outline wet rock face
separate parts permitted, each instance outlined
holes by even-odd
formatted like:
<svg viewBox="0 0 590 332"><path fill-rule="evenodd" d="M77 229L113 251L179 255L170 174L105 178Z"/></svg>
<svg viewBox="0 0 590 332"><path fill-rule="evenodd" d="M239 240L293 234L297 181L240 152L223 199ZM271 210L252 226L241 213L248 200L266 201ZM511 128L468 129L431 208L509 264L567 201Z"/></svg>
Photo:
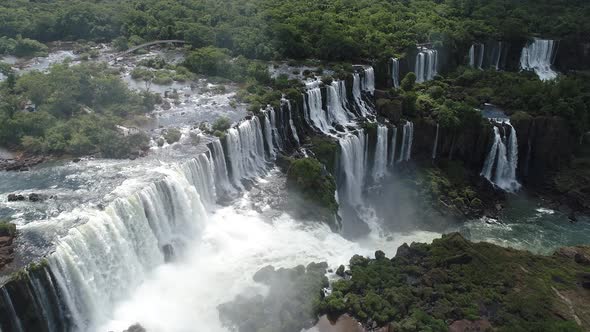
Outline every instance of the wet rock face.
<svg viewBox="0 0 590 332"><path fill-rule="evenodd" d="M0 220L0 270L6 265L10 263L14 260L14 250L13 243L16 236L16 225L8 223L2 223Z"/></svg>
<svg viewBox="0 0 590 332"><path fill-rule="evenodd" d="M530 185L539 184L544 184L549 177L561 168L567 166L572 156L576 143L576 139L572 134L565 119L558 117L536 117L532 118L514 119L512 122L517 132L519 147L519 163L517 171L519 176L525 183Z"/></svg>

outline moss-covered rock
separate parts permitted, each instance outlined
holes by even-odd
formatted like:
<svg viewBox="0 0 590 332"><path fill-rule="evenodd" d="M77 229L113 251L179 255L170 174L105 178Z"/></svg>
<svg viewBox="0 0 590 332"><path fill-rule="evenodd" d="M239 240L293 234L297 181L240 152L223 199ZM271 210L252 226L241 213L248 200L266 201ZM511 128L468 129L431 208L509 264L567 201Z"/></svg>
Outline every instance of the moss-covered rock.
<svg viewBox="0 0 590 332"><path fill-rule="evenodd" d="M334 178L317 159L311 158L304 158L292 160L287 171L287 189L293 197L293 210L297 211L300 216L318 220L317 218L329 224L333 229L338 228L335 221L338 208L338 204L335 199L336 185Z"/></svg>
<svg viewBox="0 0 590 332"><path fill-rule="evenodd" d="M486 243L472 243L456 232L433 241L431 245L421 244L403 245L398 251L397 256L390 260L378 255L373 259L354 257L350 260L351 277L333 283L333 293L324 299L319 308L318 314L329 314L334 318L346 312L367 326L390 326L396 331L448 331L450 325L460 326L467 325L491 326L496 331L581 331L590 329L590 290L584 287L586 278L590 281L590 266L581 259L575 260L576 254L570 255L538 256L528 252L509 249Z"/></svg>
<svg viewBox="0 0 590 332"><path fill-rule="evenodd" d="M337 159L337 155L339 150L339 146L337 142L334 138L330 137L322 136L312 136L310 139L310 149L314 154L317 159L323 163L330 172L334 173L335 169L335 164Z"/></svg>

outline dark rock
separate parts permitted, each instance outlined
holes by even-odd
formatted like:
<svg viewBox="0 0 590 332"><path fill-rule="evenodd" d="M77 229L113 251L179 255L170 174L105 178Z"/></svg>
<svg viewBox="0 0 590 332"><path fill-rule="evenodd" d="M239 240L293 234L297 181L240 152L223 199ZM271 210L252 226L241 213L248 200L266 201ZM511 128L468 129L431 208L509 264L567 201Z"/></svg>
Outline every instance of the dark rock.
<svg viewBox="0 0 590 332"><path fill-rule="evenodd" d="M81 161L81 159L79 158L74 158L72 161L75 163L77 163Z"/></svg>
<svg viewBox="0 0 590 332"><path fill-rule="evenodd" d="M41 195L37 193L30 193L28 199L29 197L29 201L34 202L39 202L44 200L44 197Z"/></svg>
<svg viewBox="0 0 590 332"><path fill-rule="evenodd" d="M266 283L270 282L275 271L274 267L270 265L269 265L265 267L264 267L259 270L254 274L253 279L255 282Z"/></svg>
<svg viewBox="0 0 590 332"><path fill-rule="evenodd" d="M164 100L162 104L162 109L166 110L170 110L171 109L171 105L170 102L169 102L166 100Z"/></svg>
<svg viewBox="0 0 590 332"><path fill-rule="evenodd" d="M8 201L11 202L20 201L24 201L26 199L25 196L24 196L20 194L9 194L8 197Z"/></svg>
<svg viewBox="0 0 590 332"><path fill-rule="evenodd" d="M468 254L467 253L463 253L449 258L444 262L448 265L458 264L462 265L463 264L467 264L471 262L472 261L472 257Z"/></svg>
<svg viewBox="0 0 590 332"><path fill-rule="evenodd" d="M136 324L130 326L127 330L126 330L122 332L146 332L146 329L141 326L141 325L136 323Z"/></svg>
<svg viewBox="0 0 590 332"><path fill-rule="evenodd" d="M328 267L328 265L326 262L322 262L318 263L312 262L313 263L309 263L306 268L308 272L322 272L324 275Z"/></svg>
<svg viewBox="0 0 590 332"><path fill-rule="evenodd" d="M168 263L173 261L175 257L175 253L174 248L171 244L164 244L166 245L162 246L162 251L164 255L164 261Z"/></svg>
<svg viewBox="0 0 590 332"><path fill-rule="evenodd" d="M344 126L340 124L338 124L334 127L337 131L342 132L346 132L346 130Z"/></svg>
<svg viewBox="0 0 590 332"><path fill-rule="evenodd" d="M385 258L385 253L383 251L379 250L378 249L375 253L375 259L379 260L380 259L385 259L386 257Z"/></svg>
<svg viewBox="0 0 590 332"><path fill-rule="evenodd" d="M344 265L340 265L336 271L336 275L337 275L343 278L345 277L345 267Z"/></svg>

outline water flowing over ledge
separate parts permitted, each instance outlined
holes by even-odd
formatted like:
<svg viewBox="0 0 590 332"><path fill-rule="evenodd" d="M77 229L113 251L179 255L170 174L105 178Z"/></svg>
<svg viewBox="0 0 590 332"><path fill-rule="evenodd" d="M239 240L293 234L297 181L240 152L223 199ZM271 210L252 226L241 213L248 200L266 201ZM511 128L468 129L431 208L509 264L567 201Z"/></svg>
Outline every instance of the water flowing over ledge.
<svg viewBox="0 0 590 332"><path fill-rule="evenodd" d="M523 47L520 60L520 68L523 70L533 70L538 75L541 80L552 80L557 77L557 73L552 68L558 45L557 41L551 40L539 39L535 38L531 43Z"/></svg>

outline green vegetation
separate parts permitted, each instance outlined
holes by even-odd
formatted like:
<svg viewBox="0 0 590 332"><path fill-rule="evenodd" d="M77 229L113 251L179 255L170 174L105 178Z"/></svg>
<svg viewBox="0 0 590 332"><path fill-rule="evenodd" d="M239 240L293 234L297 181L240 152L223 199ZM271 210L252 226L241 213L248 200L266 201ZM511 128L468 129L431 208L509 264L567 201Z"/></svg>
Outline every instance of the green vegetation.
<svg viewBox="0 0 590 332"><path fill-rule="evenodd" d="M470 185L469 172L460 161L449 161L447 162L442 162L441 168L420 168L416 177L416 183L420 197L425 203L424 207L433 207L444 214L448 213L452 213L458 216L464 215L469 218L478 217L483 213L483 203L475 189ZM421 211L425 214L429 211Z"/></svg>
<svg viewBox="0 0 590 332"><path fill-rule="evenodd" d="M590 34L590 24L587 19L590 4L582 0L567 1L563 0L483 1L459 0L438 1L430 0L406 0L402 1L364 0L350 2L333 0L319 2L292 0L278 2L272 0L226 1L222 3L212 0L192 0L172 3L164 0L130 1L103 0L98 2L85 0L74 2L64 0L38 1L15 0L3 2L0 6L0 35L15 39L19 35L44 42L59 40L91 40L96 41L115 40L117 48L122 50L141 40L174 39L185 39L195 48L211 46L230 50L231 54L260 59L293 58L316 58L334 60L349 60L361 58L386 58L394 54L402 54L407 47L426 41L464 47L474 40L487 37L502 40L518 40L537 34L556 37L582 37Z"/></svg>
<svg viewBox="0 0 590 332"><path fill-rule="evenodd" d="M310 263L307 268L301 265L291 269L280 268L276 270L271 266L267 266L258 271L253 277L254 281L270 286L266 296L259 295L252 297L238 296L232 301L218 306L220 319L224 325L237 332L261 331L300 331L314 324L316 308L323 296L322 288L328 287L328 280L325 276L327 264L323 263Z"/></svg>
<svg viewBox="0 0 590 332"><path fill-rule="evenodd" d="M19 35L15 39L4 37L0 37L0 55L4 54L13 55L20 57L24 57L47 56L47 46L35 40L23 38Z"/></svg>
<svg viewBox="0 0 590 332"><path fill-rule="evenodd" d="M87 64L72 66L66 64L53 66L48 73L30 72L12 80L7 80L0 85L0 146L16 149L21 149L30 154L47 154L58 155L62 154L81 155L99 153L106 157L120 158L147 148L148 138L143 132L126 136L115 126L140 124L146 121L145 113L152 111L157 97L148 93L136 93L129 90L116 73L107 68L106 64Z"/></svg>
<svg viewBox="0 0 590 332"><path fill-rule="evenodd" d="M471 243L455 232L435 241L430 245L417 243L401 246L393 259L386 258L383 252L377 251L374 259L355 256L350 259L350 270L345 273L351 277L334 282L332 294L324 299L317 314L327 313L333 319L346 312L367 326L388 326L396 331L448 331L448 325L457 320L477 321L482 320L489 322L494 329L500 331L581 331L589 326L577 326L573 316L574 311L586 325L588 321L588 303L584 303L585 290L581 287L581 281L590 271L590 267L578 259L579 263L563 255L537 256L527 252L508 249L486 243Z"/></svg>
<svg viewBox="0 0 590 332"><path fill-rule="evenodd" d="M181 133L178 129L174 128L170 128L166 130L164 134L164 138L168 144L172 144L179 141L181 137L182 134Z"/></svg>
<svg viewBox="0 0 590 332"><path fill-rule="evenodd" d="M338 204L335 199L336 185L334 178L332 176L317 159L311 158L303 158L301 159L293 160L287 172L287 185L288 189L292 190L302 195L303 199L322 208L330 210L332 216L338 211Z"/></svg>
<svg viewBox="0 0 590 332"><path fill-rule="evenodd" d="M444 82L430 82L425 86L441 86L445 91L445 97L454 101L465 103L470 106L476 106L485 102L490 102L503 108L509 113L521 118L525 116L523 112L531 116L545 116L556 115L566 119L575 135L578 136L590 129L590 75L583 73L579 73L561 77L555 81L547 82L540 81L534 74L527 74L507 72L484 71L461 68Z"/></svg>
<svg viewBox="0 0 590 332"><path fill-rule="evenodd" d="M16 234L16 225L4 220L0 220L0 236L5 236L14 237Z"/></svg>

